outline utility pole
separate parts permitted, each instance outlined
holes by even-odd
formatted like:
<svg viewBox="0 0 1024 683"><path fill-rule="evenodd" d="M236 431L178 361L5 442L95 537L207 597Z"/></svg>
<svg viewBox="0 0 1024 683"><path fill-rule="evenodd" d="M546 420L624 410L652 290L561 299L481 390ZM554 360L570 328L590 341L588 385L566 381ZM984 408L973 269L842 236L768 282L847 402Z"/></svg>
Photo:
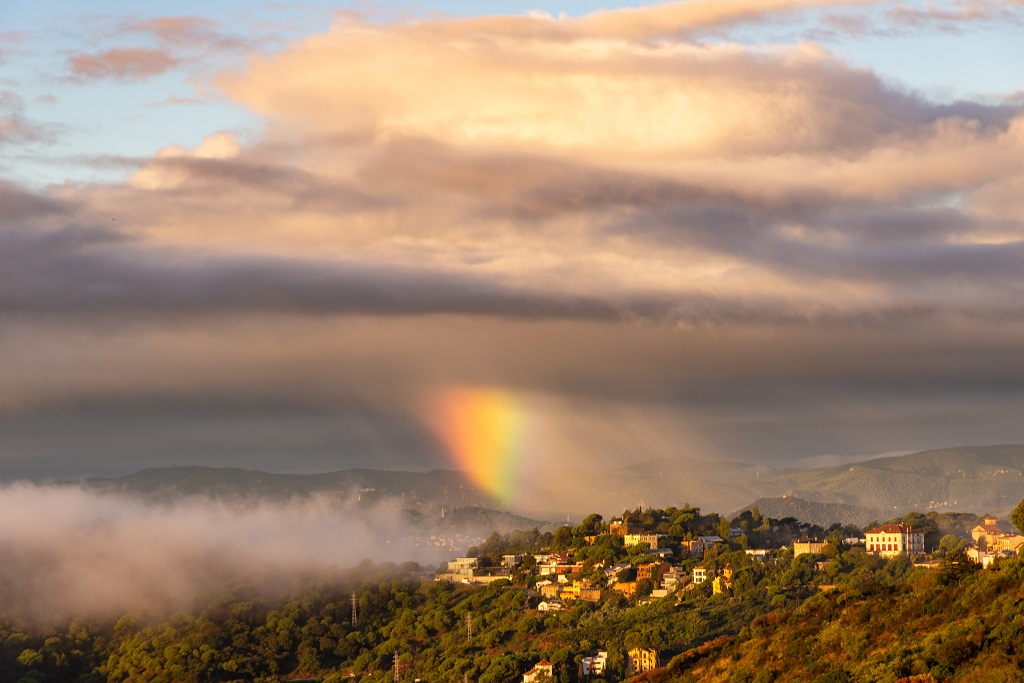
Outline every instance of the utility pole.
<svg viewBox="0 0 1024 683"><path fill-rule="evenodd" d="M351 596L352 608L352 626L358 626L357 609L357 597L356 592L354 589Z"/></svg>
<svg viewBox="0 0 1024 683"><path fill-rule="evenodd" d="M399 683L400 678L399 673L399 655L397 649L394 655L394 682Z"/></svg>
<svg viewBox="0 0 1024 683"><path fill-rule="evenodd" d="M467 614L467 636L470 641L472 637L472 616L471 612Z"/></svg>

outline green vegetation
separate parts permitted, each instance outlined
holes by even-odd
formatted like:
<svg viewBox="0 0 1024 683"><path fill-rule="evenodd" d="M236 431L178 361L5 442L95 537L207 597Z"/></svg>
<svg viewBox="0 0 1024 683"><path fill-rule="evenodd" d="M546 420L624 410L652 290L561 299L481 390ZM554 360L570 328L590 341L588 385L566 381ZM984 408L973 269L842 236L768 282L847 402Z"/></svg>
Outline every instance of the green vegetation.
<svg viewBox="0 0 1024 683"><path fill-rule="evenodd" d="M810 501L794 496L761 498L742 509L758 508L765 515L777 518L791 517L807 523L826 527L835 522L854 525L861 527L886 514L879 510L838 503L825 503Z"/></svg>
<svg viewBox="0 0 1024 683"><path fill-rule="evenodd" d="M833 590L810 597L795 610L778 610L755 619L728 643L698 663L678 662L665 673L668 680L740 682L753 681L951 681L1018 681L1024 666L1024 562L1012 559L992 572L951 557L940 570L914 569L906 561L893 560L873 571L855 570Z"/></svg>
<svg viewBox="0 0 1024 683"><path fill-rule="evenodd" d="M743 535L698 557L676 560L684 578L698 565L713 574L731 568L731 585L715 596L710 582L686 586L661 599L629 598L605 589L599 602L571 601L563 612L538 612L541 597L530 588L539 579L532 555L509 578L481 586L431 581L415 563L375 566L367 562L353 570L332 572L275 590L273 582L252 580L198 600L190 610L169 615L126 614L100 619L56 619L46 626L9 617L0 619L0 680L21 683L126 683L160 681L207 683L311 679L324 682L393 680L396 657L400 680L513 682L542 658L554 663L556 683L576 683L580 658L600 648L609 652L606 682L626 678L625 652L636 646L659 649L664 668L642 675L658 681L892 681L917 674L924 680L1018 680L1024 661L1024 561L1010 558L985 571L965 558L963 537L974 516L912 513L898 519L925 529L942 563L935 569L914 567L906 557L885 560L838 541L853 530L835 524L826 529L787 519L771 519L754 507L730 521ZM471 551L485 564L500 561L502 555L543 550L572 552L583 567L576 576L604 586L607 579L602 566L624 561L627 574L650 560L644 544L627 548L598 514L551 534L536 529L492 535ZM627 511L632 523L680 539L729 531L729 520L689 507ZM780 551L766 562L754 561L742 548L748 543L774 544L806 533L829 538L821 557ZM352 624L351 592L357 595L358 624ZM655 581L645 580L640 596L649 594Z"/></svg>

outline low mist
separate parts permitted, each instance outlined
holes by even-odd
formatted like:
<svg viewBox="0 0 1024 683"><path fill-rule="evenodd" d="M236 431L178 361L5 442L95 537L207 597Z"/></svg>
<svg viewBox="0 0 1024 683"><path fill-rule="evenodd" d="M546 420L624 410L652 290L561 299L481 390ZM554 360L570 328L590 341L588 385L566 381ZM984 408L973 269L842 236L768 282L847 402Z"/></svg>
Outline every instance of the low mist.
<svg viewBox="0 0 1024 683"><path fill-rule="evenodd" d="M450 552L402 540L408 532L398 505L382 504L369 509L320 496L283 503L247 503L244 507L202 498L189 498L178 502L154 504L126 495L91 492L77 487L17 484L0 488L0 515L8 522L0 527L0 609L15 617L37 620L134 612L159 613L186 607L191 599L233 581L272 576L300 579L332 567L350 568L367 559L392 562L417 561L431 566Z"/></svg>

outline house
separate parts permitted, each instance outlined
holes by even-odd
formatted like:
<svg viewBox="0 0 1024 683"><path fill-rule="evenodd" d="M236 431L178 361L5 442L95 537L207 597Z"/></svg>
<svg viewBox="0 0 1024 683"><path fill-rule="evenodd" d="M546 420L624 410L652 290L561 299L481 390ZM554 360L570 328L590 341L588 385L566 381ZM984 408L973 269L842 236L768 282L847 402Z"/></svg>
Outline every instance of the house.
<svg viewBox="0 0 1024 683"><path fill-rule="evenodd" d="M680 547L691 556L702 556L705 549L705 545L703 541L699 539L693 540L685 540L680 542Z"/></svg>
<svg viewBox="0 0 1024 683"><path fill-rule="evenodd" d="M746 554L756 561L764 561L768 556L770 552L768 549L752 549L748 548L745 552Z"/></svg>
<svg viewBox="0 0 1024 683"><path fill-rule="evenodd" d="M542 601L538 606L537 610L543 612L558 611L563 611L565 607L564 603L559 600L553 600Z"/></svg>
<svg viewBox="0 0 1024 683"><path fill-rule="evenodd" d="M982 565L982 567L989 567L995 560L996 556L994 553L978 548L968 548L965 553L968 558Z"/></svg>
<svg viewBox="0 0 1024 683"><path fill-rule="evenodd" d="M582 563L571 563L567 557L559 557L555 555L550 555L548 561L538 566L538 571L541 576L559 575L579 572L582 567Z"/></svg>
<svg viewBox="0 0 1024 683"><path fill-rule="evenodd" d="M446 581L466 583L477 583L484 584L503 579L509 579L510 571L504 567L497 567L479 568L477 558L463 557L447 562L447 572L437 574L435 578L438 581Z"/></svg>
<svg viewBox="0 0 1024 683"><path fill-rule="evenodd" d="M908 556L924 553L924 532L902 524L887 524L866 532L866 551L886 557L892 557L900 555Z"/></svg>
<svg viewBox="0 0 1024 683"><path fill-rule="evenodd" d="M607 664L608 651L599 651L595 656L585 656L581 661L580 666L581 676L600 676L604 674Z"/></svg>
<svg viewBox="0 0 1024 683"><path fill-rule="evenodd" d="M724 542L722 538L716 535L709 536L702 536L698 537L700 541L704 544L705 548L717 545Z"/></svg>
<svg viewBox="0 0 1024 683"><path fill-rule="evenodd" d="M609 524L609 533L615 535L619 535L623 536L636 533L640 530L639 524L632 520L627 515L621 520L612 520Z"/></svg>
<svg viewBox="0 0 1024 683"><path fill-rule="evenodd" d="M793 543L793 549L794 557L804 554L820 554L826 544L823 542L815 540L810 540L806 541L797 541Z"/></svg>
<svg viewBox="0 0 1024 683"><path fill-rule="evenodd" d="M1024 536L1006 533L999 528L996 518L990 515L985 515L982 520L982 524L975 527L971 532L972 538L979 550L985 550L997 553L1007 551L1017 552L1021 545L1024 545Z"/></svg>
<svg viewBox="0 0 1024 683"><path fill-rule="evenodd" d="M992 538L993 540L1004 533L998 526L997 519L991 515L985 515L982 519L982 523L972 529L971 534L973 540L976 546L980 549L987 549L989 539Z"/></svg>
<svg viewBox="0 0 1024 683"><path fill-rule="evenodd" d="M626 534L624 537L624 545L628 547L643 543L647 543L650 548L659 548L659 542L663 543L666 538L665 534L649 533L638 533L634 534Z"/></svg>
<svg viewBox="0 0 1024 683"><path fill-rule="evenodd" d="M533 683L540 680L553 678L553 664L543 659L523 675L523 683Z"/></svg>
<svg viewBox="0 0 1024 683"><path fill-rule="evenodd" d="M633 674L651 671L660 667L660 663L658 651L652 648L632 648L627 654L627 674Z"/></svg>
<svg viewBox="0 0 1024 683"><path fill-rule="evenodd" d="M637 565L636 581L648 580L657 583L660 576L669 570L670 566L665 562L656 562L647 564Z"/></svg>
<svg viewBox="0 0 1024 683"><path fill-rule="evenodd" d="M675 588L682 580L684 576L684 572L678 567L670 567L668 571L664 572L661 577L663 587L670 590Z"/></svg>
<svg viewBox="0 0 1024 683"><path fill-rule="evenodd" d="M702 567L697 567L693 569L693 583L695 584L702 583L707 580L708 576L706 568Z"/></svg>
<svg viewBox="0 0 1024 683"><path fill-rule="evenodd" d="M663 560L672 558L674 554L670 548L659 548L655 549L650 549L644 553L648 556L656 557Z"/></svg>
<svg viewBox="0 0 1024 683"><path fill-rule="evenodd" d="M502 565L510 569L513 569L523 562L525 555L519 554L508 554L503 556L502 561Z"/></svg>
<svg viewBox="0 0 1024 683"><path fill-rule="evenodd" d="M536 587L544 598L557 598L561 590L561 586L559 584L549 581L539 582Z"/></svg>
<svg viewBox="0 0 1024 683"><path fill-rule="evenodd" d="M448 573L454 574L469 575L478 565L478 558L472 557L460 557L447 563Z"/></svg>
<svg viewBox="0 0 1024 683"><path fill-rule="evenodd" d="M613 590L622 594L627 598L631 598L635 596L637 592L637 584L636 580L631 582L616 582L612 587Z"/></svg>
<svg viewBox="0 0 1024 683"><path fill-rule="evenodd" d="M489 567L487 568L473 570L470 575L462 580L464 583L487 584L500 580L509 580L511 575L509 569L502 567Z"/></svg>
<svg viewBox="0 0 1024 683"><path fill-rule="evenodd" d="M727 564L723 571L721 576L716 576L712 582L713 590L713 595L721 594L732 588L732 582L733 570L731 566Z"/></svg>
<svg viewBox="0 0 1024 683"><path fill-rule="evenodd" d="M582 581L575 581L570 585L563 587L560 593L561 600L582 600L590 602L600 602L600 589L591 585L590 581L586 579Z"/></svg>

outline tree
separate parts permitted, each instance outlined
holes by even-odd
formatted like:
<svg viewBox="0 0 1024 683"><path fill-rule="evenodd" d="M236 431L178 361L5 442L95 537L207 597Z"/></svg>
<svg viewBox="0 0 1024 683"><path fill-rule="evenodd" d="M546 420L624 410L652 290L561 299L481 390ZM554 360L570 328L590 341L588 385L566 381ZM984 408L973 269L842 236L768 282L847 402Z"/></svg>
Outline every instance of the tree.
<svg viewBox="0 0 1024 683"><path fill-rule="evenodd" d="M1015 527L1024 535L1024 499L1022 499L1011 513L1011 520Z"/></svg>
<svg viewBox="0 0 1024 683"><path fill-rule="evenodd" d="M572 542L572 533L570 528L562 526L555 533L551 545L553 551L561 552L569 548Z"/></svg>
<svg viewBox="0 0 1024 683"><path fill-rule="evenodd" d="M961 555L968 548L968 543L964 540L952 534L947 534L941 538L939 545L939 550L945 558L947 556L951 557Z"/></svg>

